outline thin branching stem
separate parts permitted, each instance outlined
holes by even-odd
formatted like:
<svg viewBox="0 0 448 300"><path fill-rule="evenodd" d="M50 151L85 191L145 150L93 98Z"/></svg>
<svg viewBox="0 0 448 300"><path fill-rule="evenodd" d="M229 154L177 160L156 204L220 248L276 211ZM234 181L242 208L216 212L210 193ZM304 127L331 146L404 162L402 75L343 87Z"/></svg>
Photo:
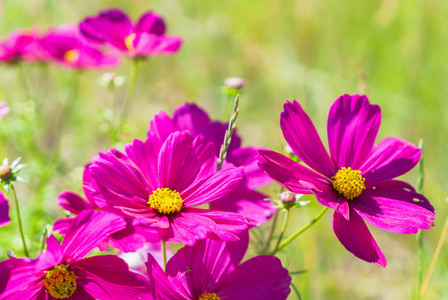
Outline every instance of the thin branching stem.
<svg viewBox="0 0 448 300"><path fill-rule="evenodd" d="M138 71L139 58L137 57L132 60L132 65L130 71L129 79L128 83L122 112L119 119L117 127L113 136L113 142L117 142L119 140L123 127L130 112L133 97Z"/></svg>
<svg viewBox="0 0 448 300"><path fill-rule="evenodd" d="M288 208L285 213L285 216L283 220L282 226L280 231L280 235L279 236L276 244L271 254L269 255L275 255L275 253L279 250L279 246L284 235L289 219L289 214L290 212Z"/></svg>
<svg viewBox="0 0 448 300"><path fill-rule="evenodd" d="M320 219L325 213L328 209L328 207L324 207L312 220L297 231L296 232L292 234L282 242L281 242L277 248L277 251L281 250L287 245L291 242L297 237L308 229Z"/></svg>

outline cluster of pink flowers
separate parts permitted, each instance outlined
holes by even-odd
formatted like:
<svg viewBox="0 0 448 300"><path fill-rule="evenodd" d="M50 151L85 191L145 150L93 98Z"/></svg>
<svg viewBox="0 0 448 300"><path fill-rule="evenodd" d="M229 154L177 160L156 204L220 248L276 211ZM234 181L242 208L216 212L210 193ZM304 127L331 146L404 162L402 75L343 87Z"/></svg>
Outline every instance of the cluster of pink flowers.
<svg viewBox="0 0 448 300"><path fill-rule="evenodd" d="M139 19L135 27L124 12L118 9L108 9L101 12L96 16L87 18L77 25L64 25L56 28L52 28L41 34L37 28L15 31L0 42L0 63L12 64L22 62L53 62L73 69L98 68L108 68L116 66L120 61L119 52L129 57L133 58L165 54L174 54L180 48L182 41L179 37L165 35L166 26L162 17L151 11L144 13ZM104 49L103 45L108 46L109 52Z"/></svg>
<svg viewBox="0 0 448 300"><path fill-rule="evenodd" d="M123 152L113 148L98 153L85 167L83 175L83 196L65 189L55 200L72 215L56 220L52 230L63 237L61 243L54 234L47 237L45 250L36 258L11 258L0 262L0 299L182 299L201 300L286 299L290 292L291 276L276 256L261 255L241 263L249 245L249 229L266 223L277 212L277 206L257 189L274 181L294 194L313 194L322 205L334 209L333 229L341 244L358 258L385 267L386 260L364 221L380 229L397 233L410 234L433 226L434 209L427 199L407 183L394 179L411 170L421 158L421 149L408 142L391 136L374 145L380 125L381 111L378 105L370 104L367 97L355 94L339 96L330 109L327 126L329 155L313 124L298 102L286 102L280 117L280 125L286 141L298 159L294 160L279 153L259 147L244 147L236 129L232 134L224 162L219 161L221 146L226 137L228 124L211 120L206 111L194 104L184 104L175 109L171 117L162 111L151 120L145 139L136 139L125 145ZM77 26L65 26L48 30L42 37L36 29L12 33L0 46L0 61L7 63L51 61L73 68L110 67L120 62L116 51L132 59L153 55L176 53L182 43L181 38L165 35L166 25L160 16L152 12L145 12L135 24L120 9L110 9L85 19ZM131 268L126 261L116 255L88 255L97 246L101 252L116 248L121 254L142 251L144 259ZM166 242L185 244L168 261L163 270L156 258L157 252L166 251ZM8 200L0 192L0 227L10 222ZM0 119L10 111L0 102ZM5 171L9 177L15 171L13 167ZM111 52L98 48L108 46Z"/></svg>

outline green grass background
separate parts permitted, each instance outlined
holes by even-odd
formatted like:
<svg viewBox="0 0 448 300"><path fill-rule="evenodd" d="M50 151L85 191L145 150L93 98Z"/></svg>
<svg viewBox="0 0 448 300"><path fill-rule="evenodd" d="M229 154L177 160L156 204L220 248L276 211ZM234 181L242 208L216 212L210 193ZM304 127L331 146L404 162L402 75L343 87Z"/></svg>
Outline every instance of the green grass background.
<svg viewBox="0 0 448 300"><path fill-rule="evenodd" d="M388 136L396 136L417 144L420 138L424 140L424 193L436 208L435 228L424 232L424 274L428 267L447 215L448 174L447 170L448 136L448 62L448 2L440 0L324 1L270 1L197 1L193 0L125 1L98 1L4 0L0 5L0 36L6 36L13 29L38 26L41 30L68 22L76 23L87 15L93 15L105 7L121 7L135 19L145 10L152 9L162 14L168 25L168 34L181 36L185 42L176 56L151 57L141 65L133 106L123 141L128 143L134 138L144 138L150 119L161 110L171 113L174 108L184 102L195 102L208 110L213 118L221 118L225 103L221 88L224 78L238 75L246 79L247 85L242 92L238 129L245 145L261 145L279 152L285 143L279 127L279 116L285 99L297 99L311 116L322 137L326 141L326 119L331 103L342 93L367 92L371 102L382 107L382 124L377 141ZM64 189L80 190L82 167L100 150L105 150L108 144L105 119L112 104L112 94L99 83L103 71L87 71L80 74L79 96L72 108L64 128L62 143L63 167L56 170L47 160L61 107L72 95L73 72L56 66L27 65L23 67L32 98L27 99L19 80L17 67L0 65L0 101L6 101L13 111L0 122L0 157L22 157L27 167L22 173L28 184L16 184L23 212L28 243L36 256L42 227L64 214L55 201L56 195ZM332 232L330 211L326 216L279 255L290 271L308 269L307 273L294 276L294 282L304 299L410 299L415 296L416 272L416 240L414 235L399 235L370 228L389 262L386 269L356 259L341 246ZM448 299L447 283L448 248L444 248L424 299ZM0 229L0 259L6 258L6 250L11 249L21 256L21 246L14 211L11 204L12 224ZM322 208L314 201L308 206L293 212L287 232L292 232L313 217ZM124 58L122 65L112 72L128 77L130 62ZM418 173L414 170L402 178L414 184ZM125 86L115 88L118 100L124 98Z"/></svg>

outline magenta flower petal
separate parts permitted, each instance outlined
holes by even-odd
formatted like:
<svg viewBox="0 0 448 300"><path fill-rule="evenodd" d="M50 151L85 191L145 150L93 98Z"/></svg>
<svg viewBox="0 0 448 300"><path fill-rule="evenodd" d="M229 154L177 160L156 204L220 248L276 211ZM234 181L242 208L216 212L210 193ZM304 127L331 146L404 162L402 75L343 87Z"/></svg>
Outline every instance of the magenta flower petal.
<svg viewBox="0 0 448 300"><path fill-rule="evenodd" d="M182 192L180 196L184 199L184 205L187 207L195 206L212 202L225 196L235 189L239 185L243 178L242 168L231 168L233 169L228 169L217 172L204 180L198 181Z"/></svg>
<svg viewBox="0 0 448 300"><path fill-rule="evenodd" d="M185 287L179 282L170 282L167 276L153 256L148 254L148 260L145 264L147 268L148 272L150 288L152 292L155 299L170 299L174 300L181 299L189 299L190 292L185 291Z"/></svg>
<svg viewBox="0 0 448 300"><path fill-rule="evenodd" d="M214 149L212 143L205 144L202 136L198 136L194 140L192 135L186 132L177 132L171 135L165 142L160 150L159 161L159 178L160 186L167 187L178 192L183 191L194 182L197 177L201 178L206 174L210 174L215 165ZM181 196L186 201L188 201L184 191ZM203 192L202 190L197 193Z"/></svg>
<svg viewBox="0 0 448 300"><path fill-rule="evenodd" d="M181 213L176 217L171 220L169 228L160 228L159 233L162 240L173 243L183 243L187 245L193 245L198 240L206 238L208 234L216 230L216 223L209 218L196 214L187 211L187 213Z"/></svg>
<svg viewBox="0 0 448 300"><path fill-rule="evenodd" d="M284 110L281 114L280 119L280 125L285 139L296 155L306 164L313 169L329 178L335 174L337 170L336 167L326 151L318 134L313 124L307 114L303 110L298 102L292 102L287 101L284 105Z"/></svg>
<svg viewBox="0 0 448 300"><path fill-rule="evenodd" d="M403 189L398 189L394 186L388 185L386 181L386 184L378 184L376 189L367 189L359 198L359 200L353 203L353 207L358 214L365 220L375 226L381 229L397 233L407 234L416 233L420 229L429 229L433 225L434 213L427 209L418 205L420 202L425 203L429 202L424 196L419 194L414 191L407 191Z"/></svg>
<svg viewBox="0 0 448 300"><path fill-rule="evenodd" d="M174 54L178 51L182 43L182 38L175 36L160 36L155 34L143 33L138 33L133 42L134 51L134 55L141 55L145 56L149 55Z"/></svg>
<svg viewBox="0 0 448 300"><path fill-rule="evenodd" d="M330 186L323 186L319 189L313 188L312 191L316 197L316 198L322 205L327 206L331 208L336 209L343 203L347 203L346 199L339 197L335 190Z"/></svg>
<svg viewBox="0 0 448 300"><path fill-rule="evenodd" d="M63 251L61 246L56 238L52 234L46 239L47 247L37 259L35 264L35 268L42 271L45 271L56 265L60 264L63 257Z"/></svg>
<svg viewBox="0 0 448 300"><path fill-rule="evenodd" d="M352 209L350 209L349 221L337 212L334 213L333 218L333 229L338 239L346 249L357 257L368 262L375 263L376 265L385 267L387 263L386 259L375 241L362 218Z"/></svg>
<svg viewBox="0 0 448 300"><path fill-rule="evenodd" d="M330 185L330 181L321 175L301 165L289 158L279 153L268 150L259 150L258 162L259 166L272 178L278 183L288 189L296 193L305 194L311 194L310 187L315 186Z"/></svg>
<svg viewBox="0 0 448 300"><path fill-rule="evenodd" d="M91 204L87 202L84 198L75 193L71 191L63 191L60 195L59 193L57 200L60 206L74 214L78 215L79 214L84 210L89 209L94 209L98 208L91 205Z"/></svg>
<svg viewBox="0 0 448 300"><path fill-rule="evenodd" d="M135 27L135 32L140 33L146 32L158 35L162 35L165 33L166 27L162 17L155 13L151 11L148 11L143 14L139 19Z"/></svg>
<svg viewBox="0 0 448 300"><path fill-rule="evenodd" d="M216 291L216 287L218 282L232 272L240 263L247 249L248 241L248 235L247 232L241 235L240 241L236 242L227 243L210 240L199 241L194 247L182 247L167 263L166 273L171 282L179 282L189 294L189 299L198 299L201 294L206 291ZM187 270L190 276L183 276Z"/></svg>
<svg viewBox="0 0 448 300"><path fill-rule="evenodd" d="M188 211L192 214L198 216L206 217L214 222L216 226L213 232L208 232L207 237L215 240L224 241L235 241L239 240L238 236L236 235L247 230L248 224L247 220L242 215L232 212L221 211L207 210L196 208L188 208Z"/></svg>
<svg viewBox="0 0 448 300"><path fill-rule="evenodd" d="M360 168L366 181L367 186L369 187L381 182L389 180L404 174L412 169L418 162L421 156L421 149L406 141L392 137L384 139L374 147L370 156L364 164Z"/></svg>
<svg viewBox="0 0 448 300"><path fill-rule="evenodd" d="M236 268L233 273L222 280L216 290L221 300L238 300L255 299L260 300L283 299L287 299L290 292L290 288L291 278L286 269L282 267L281 261L277 257L269 256L257 256L245 262Z"/></svg>
<svg viewBox="0 0 448 300"><path fill-rule="evenodd" d="M9 204L7 200L4 196L2 192L0 192L0 227L3 226L4 226L10 223L9 210Z"/></svg>
<svg viewBox="0 0 448 300"><path fill-rule="evenodd" d="M229 154L228 161L232 162L236 166L244 166L244 174L248 189L255 189L262 186L269 184L272 180L259 166L256 158L258 155L258 151L264 149L261 147L245 147L236 149Z"/></svg>
<svg viewBox="0 0 448 300"><path fill-rule="evenodd" d="M119 296L119 299L152 299L146 279L142 276L128 270L128 265L121 259L113 255L105 255L86 258L75 262L70 265L77 278L77 284L81 286L87 293L97 299L111 299Z"/></svg>
<svg viewBox="0 0 448 300"><path fill-rule="evenodd" d="M133 29L132 23L128 16L124 12L119 9L109 9L100 12L98 16L94 17L89 17L82 21L79 26L81 32L89 41L99 43L107 43L121 50L127 50L125 42L126 37L132 33Z"/></svg>
<svg viewBox="0 0 448 300"><path fill-rule="evenodd" d="M371 105L366 96L352 95L345 94L339 97L332 106L329 113L327 127L329 145L330 153L338 168L347 167L358 170L368 156L372 148L380 126L381 118L381 111L379 105Z"/></svg>
<svg viewBox="0 0 448 300"><path fill-rule="evenodd" d="M65 218L61 218L55 221L53 225L53 230L57 232L58 234L65 235L70 227L75 217L69 217Z"/></svg>
<svg viewBox="0 0 448 300"><path fill-rule="evenodd" d="M160 186L159 180L158 169L158 154L162 145L151 140L147 140L144 142L138 139L134 139L133 143L125 146L125 152L129 159L139 165L139 168L142 174L145 178L149 187L155 189Z"/></svg>
<svg viewBox="0 0 448 300"><path fill-rule="evenodd" d="M10 300L23 299L39 299L36 297L43 289L44 284L40 281L43 279L44 273L36 274L35 268L31 264L31 260L11 258L4 261L0 262L0 299Z"/></svg>
<svg viewBox="0 0 448 300"><path fill-rule="evenodd" d="M236 212L249 220L251 226L259 226L267 222L269 219L277 210L272 202L265 200L269 196L255 191L249 190L245 187L245 183L241 182L239 186L233 191L219 200L210 203L210 208L215 210Z"/></svg>
<svg viewBox="0 0 448 300"><path fill-rule="evenodd" d="M96 211L87 210L82 212L73 222L62 242L61 247L67 261L75 261L84 257L94 248L98 246L100 242L113 233L123 229L126 227L126 223L122 217L108 213Z"/></svg>

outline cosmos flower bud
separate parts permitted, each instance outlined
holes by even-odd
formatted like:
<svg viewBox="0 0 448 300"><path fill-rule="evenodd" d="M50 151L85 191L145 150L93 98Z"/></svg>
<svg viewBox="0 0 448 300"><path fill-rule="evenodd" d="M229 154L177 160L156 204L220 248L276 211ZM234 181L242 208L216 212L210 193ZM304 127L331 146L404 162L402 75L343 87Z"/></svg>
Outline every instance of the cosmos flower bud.
<svg viewBox="0 0 448 300"><path fill-rule="evenodd" d="M239 77L231 77L226 79L225 78L224 84L226 87L234 89L238 89L238 90L242 89L245 85L245 80Z"/></svg>
<svg viewBox="0 0 448 300"><path fill-rule="evenodd" d="M12 174L12 170L10 166L8 165L1 165L0 168L0 179L4 179L3 180L10 178L10 177Z"/></svg>
<svg viewBox="0 0 448 300"><path fill-rule="evenodd" d="M296 202L295 194L289 191L283 191L279 196L280 201L285 205L287 206L292 205Z"/></svg>

